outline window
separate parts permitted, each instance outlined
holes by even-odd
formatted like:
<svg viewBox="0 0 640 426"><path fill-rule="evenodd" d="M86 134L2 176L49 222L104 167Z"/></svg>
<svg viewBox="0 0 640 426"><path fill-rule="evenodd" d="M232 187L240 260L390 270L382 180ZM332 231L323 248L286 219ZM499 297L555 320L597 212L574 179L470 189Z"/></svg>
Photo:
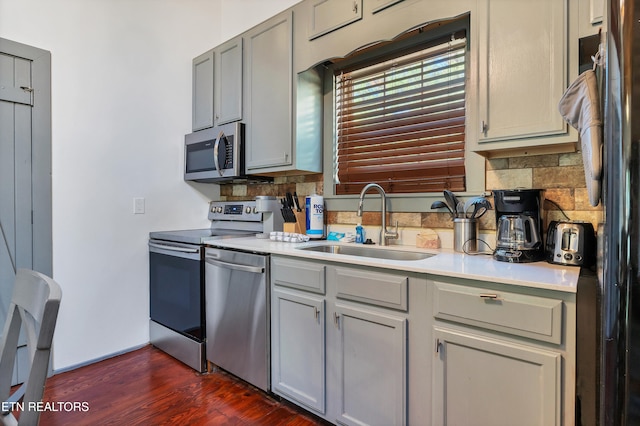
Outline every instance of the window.
<svg viewBox="0 0 640 426"><path fill-rule="evenodd" d="M442 190L465 191L465 92L466 38L462 31L410 50L352 66L334 71L336 135L334 150L334 178L336 194L357 194L367 182L377 182L389 193L437 192Z"/></svg>

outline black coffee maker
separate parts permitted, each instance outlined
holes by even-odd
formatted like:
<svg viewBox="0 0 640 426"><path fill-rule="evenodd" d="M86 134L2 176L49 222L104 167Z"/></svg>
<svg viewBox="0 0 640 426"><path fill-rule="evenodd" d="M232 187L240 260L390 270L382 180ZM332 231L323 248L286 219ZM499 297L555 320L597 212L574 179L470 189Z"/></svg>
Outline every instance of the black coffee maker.
<svg viewBox="0 0 640 426"><path fill-rule="evenodd" d="M542 239L542 228L543 224L542 207L543 200L542 196L543 190L537 189L516 189L512 190L493 190L497 229L496 242L496 248L493 254L495 260L514 263L522 263L539 261L545 258L544 246Z"/></svg>

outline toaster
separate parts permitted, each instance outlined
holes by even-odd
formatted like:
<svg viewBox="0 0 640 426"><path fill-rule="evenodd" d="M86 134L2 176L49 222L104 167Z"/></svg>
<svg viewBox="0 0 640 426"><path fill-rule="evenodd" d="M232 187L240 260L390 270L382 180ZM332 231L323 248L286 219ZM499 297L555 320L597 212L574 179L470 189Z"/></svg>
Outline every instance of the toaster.
<svg viewBox="0 0 640 426"><path fill-rule="evenodd" d="M590 266L595 263L596 249L596 240L594 228L592 224L588 222L578 221L553 221L549 224L545 248L546 260L550 263L577 266Z"/></svg>

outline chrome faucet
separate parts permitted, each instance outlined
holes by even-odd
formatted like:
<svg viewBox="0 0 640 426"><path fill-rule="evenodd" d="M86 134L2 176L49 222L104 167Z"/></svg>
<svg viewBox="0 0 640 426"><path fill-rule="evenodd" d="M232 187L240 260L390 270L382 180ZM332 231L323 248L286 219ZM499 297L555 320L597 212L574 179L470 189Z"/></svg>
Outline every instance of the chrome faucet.
<svg viewBox="0 0 640 426"><path fill-rule="evenodd" d="M387 239L398 239L398 221L396 221L395 226L395 231L388 231L386 227L386 194L383 188L379 185L375 183L368 183L362 190L360 194L359 204L358 205L357 216L362 216L363 203L365 195L368 190L372 188L376 189L380 194L382 198L381 202L382 228L380 234L380 246L387 246Z"/></svg>

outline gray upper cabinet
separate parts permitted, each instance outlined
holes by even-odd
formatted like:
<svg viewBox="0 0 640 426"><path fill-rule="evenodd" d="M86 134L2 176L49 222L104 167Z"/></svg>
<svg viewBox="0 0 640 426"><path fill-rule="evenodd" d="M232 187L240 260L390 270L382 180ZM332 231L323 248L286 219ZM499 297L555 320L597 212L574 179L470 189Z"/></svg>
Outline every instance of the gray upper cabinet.
<svg viewBox="0 0 640 426"><path fill-rule="evenodd" d="M485 0L478 2L477 27L479 32L478 71L478 147L477 152L486 152L490 155L499 150L510 154L519 149L529 154L549 152L565 152L574 150L578 135L571 131L558 112L558 103L568 83L569 74L577 76L577 63L569 54L569 40L575 40L577 25L576 15L570 7L576 3L568 0L542 0L534 2L524 0L508 1Z"/></svg>
<svg viewBox="0 0 640 426"><path fill-rule="evenodd" d="M259 172L272 167L292 165L292 154L291 150L292 136L292 12L287 11L251 29L245 36L246 43L245 50L245 119L247 123L246 132L246 171Z"/></svg>
<svg viewBox="0 0 640 426"><path fill-rule="evenodd" d="M207 128L212 127L214 122L214 50L212 49L193 59L192 78L192 130L195 131Z"/></svg>
<svg viewBox="0 0 640 426"><path fill-rule="evenodd" d="M196 131L242 119L242 84L243 50L242 37L237 37L193 59L192 80L192 130Z"/></svg>
<svg viewBox="0 0 640 426"><path fill-rule="evenodd" d="M349 24L362 19L362 0L313 0L308 3L308 6L311 10L309 31L310 29L309 39L314 39Z"/></svg>
<svg viewBox="0 0 640 426"><path fill-rule="evenodd" d="M237 37L219 46L215 50L216 57L215 64L215 88L214 92L215 106L215 124L220 125L231 122L242 120L242 107L243 41L242 37Z"/></svg>
<svg viewBox="0 0 640 426"><path fill-rule="evenodd" d="M401 2L405 0L373 0L371 1L372 5L372 13L376 13L386 8Z"/></svg>

